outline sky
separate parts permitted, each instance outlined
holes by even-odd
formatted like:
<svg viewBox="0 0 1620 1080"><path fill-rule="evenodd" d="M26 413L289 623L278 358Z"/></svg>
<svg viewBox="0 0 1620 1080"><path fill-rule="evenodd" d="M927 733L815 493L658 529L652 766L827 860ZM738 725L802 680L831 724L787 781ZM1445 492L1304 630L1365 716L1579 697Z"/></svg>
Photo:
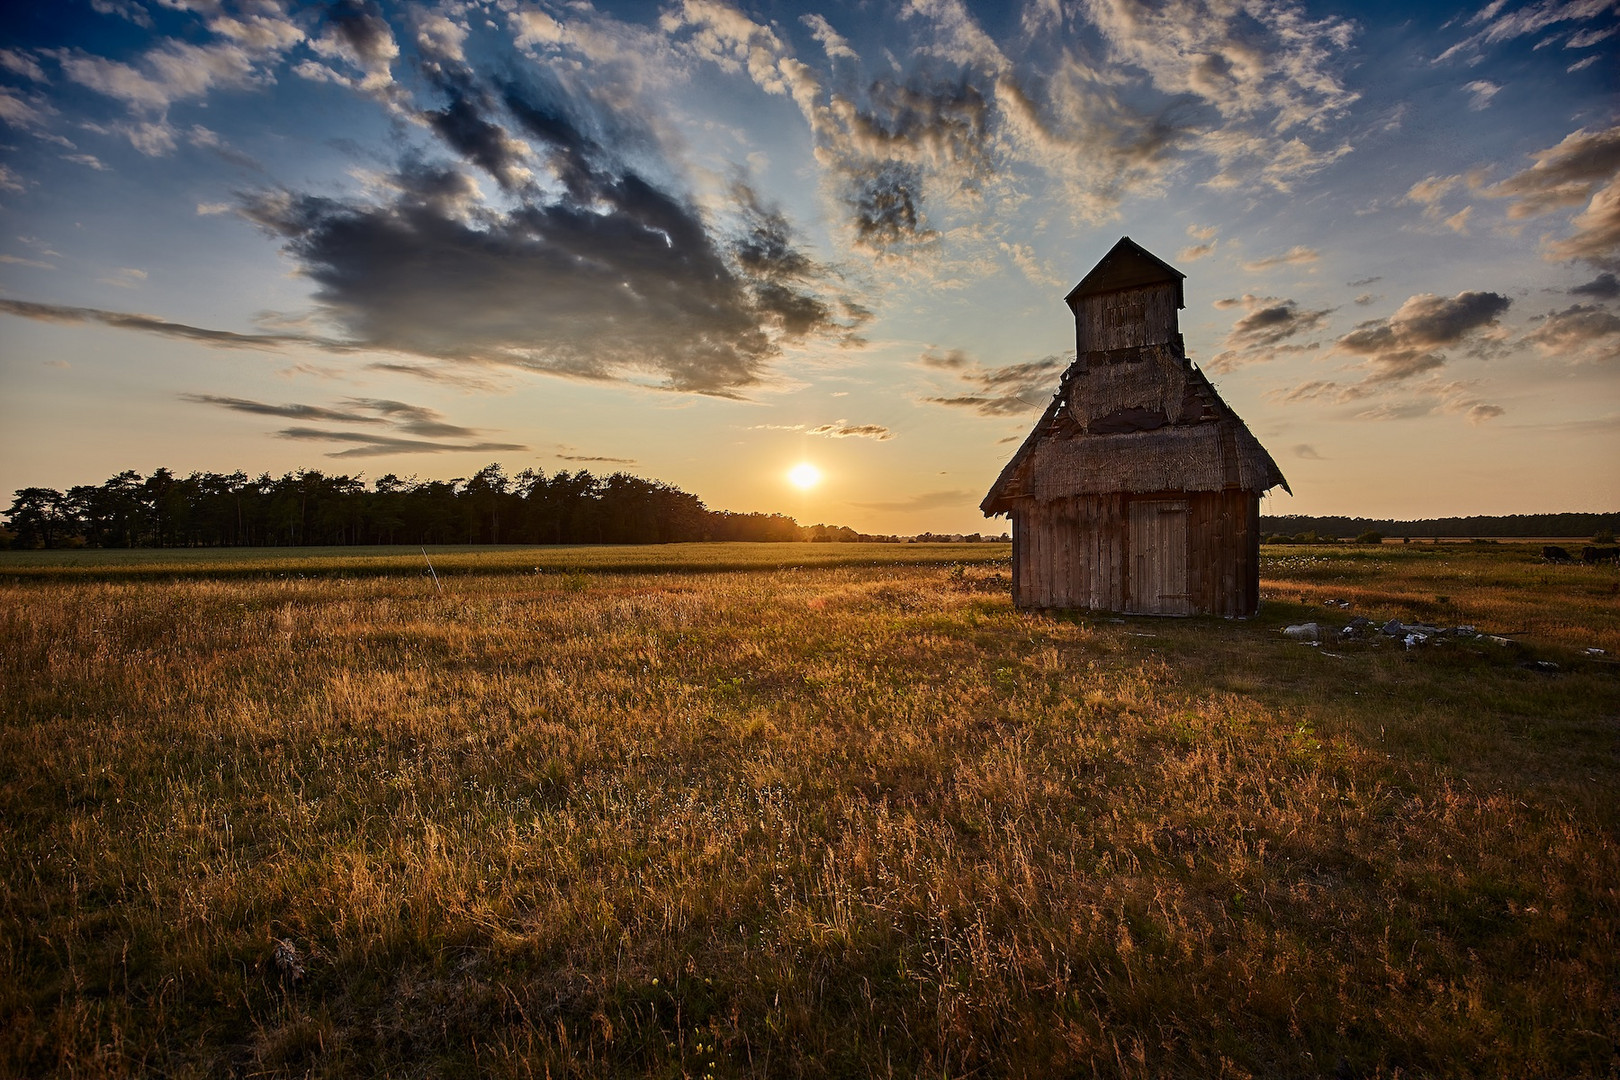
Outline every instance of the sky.
<svg viewBox="0 0 1620 1080"><path fill-rule="evenodd" d="M99 482L123 469L466 478L483 466L632 473L690 490L714 509L776 512L883 533L1002 531L976 506L1051 396L1075 346L1067 291L1125 234L1185 273L1187 352L1275 457L1291 485L1264 498L1262 513L1417 517L1620 509L1620 0L1493 0L1485 5L1247 0L776 3L465 0L293 4L278 0L68 0L4 7L0 31L0 490ZM801 491L786 476L807 461L823 480Z"/></svg>

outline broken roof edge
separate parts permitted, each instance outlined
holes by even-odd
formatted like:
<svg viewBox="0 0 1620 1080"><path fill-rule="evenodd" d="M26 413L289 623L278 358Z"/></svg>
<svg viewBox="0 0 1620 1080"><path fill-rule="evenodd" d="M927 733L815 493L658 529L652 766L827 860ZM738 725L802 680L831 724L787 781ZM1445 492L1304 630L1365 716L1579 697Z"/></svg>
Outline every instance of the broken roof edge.
<svg viewBox="0 0 1620 1080"><path fill-rule="evenodd" d="M1227 425L1246 453L1257 456L1264 476L1241 488L1259 497L1278 485L1292 496L1291 487L1274 459L1242 419L1223 398L1204 373L1197 365L1183 359L1189 370L1189 377L1198 381L1208 392L1219 414L1216 425ZM1001 471L980 504L981 513L987 518L1009 513L1019 499L1035 497L1026 491L1008 495L1007 489L1013 486L1026 460L1039 446L1049 431L1066 399L1060 390L1053 398L1026 438ZM1204 426L1200 425L1171 425L1159 430L1167 433L1173 430ZM1080 440L1105 437L1081 435ZM1122 493L1131 494L1129 490L1121 489Z"/></svg>
<svg viewBox="0 0 1620 1080"><path fill-rule="evenodd" d="M1010 500L998 494L1012 478L1023 461L1039 441L1041 435L1055 419L1063 400L1060 391L1054 395L1038 421L998 475L979 507L984 517L993 517L1006 512L1010 509ZM1007 504L998 509L993 508L997 503Z"/></svg>
<svg viewBox="0 0 1620 1080"><path fill-rule="evenodd" d="M1187 276L1128 237L1124 236L1115 244L1064 298L1071 307L1077 297L1114 291L1158 282L1181 283Z"/></svg>

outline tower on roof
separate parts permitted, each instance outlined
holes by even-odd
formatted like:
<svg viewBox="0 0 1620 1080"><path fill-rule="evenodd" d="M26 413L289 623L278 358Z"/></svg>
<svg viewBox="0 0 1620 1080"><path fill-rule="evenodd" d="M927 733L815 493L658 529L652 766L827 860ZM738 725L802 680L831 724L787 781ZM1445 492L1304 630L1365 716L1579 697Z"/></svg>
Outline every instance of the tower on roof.
<svg viewBox="0 0 1620 1080"><path fill-rule="evenodd" d="M1076 318L1076 356L1041 419L1001 473L980 507L987 516L1006 513L1013 519L1013 598L1020 607L1100 609L1150 614L1251 616L1258 608L1259 498L1270 487L1288 485L1274 461L1200 371L1188 362L1178 324L1185 275L1124 236L1064 299Z"/></svg>

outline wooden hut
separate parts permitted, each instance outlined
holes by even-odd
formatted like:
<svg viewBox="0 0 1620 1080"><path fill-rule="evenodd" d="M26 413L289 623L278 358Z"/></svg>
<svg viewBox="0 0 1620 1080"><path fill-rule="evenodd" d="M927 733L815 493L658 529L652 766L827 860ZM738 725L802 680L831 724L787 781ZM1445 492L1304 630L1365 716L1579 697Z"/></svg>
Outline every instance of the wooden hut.
<svg viewBox="0 0 1620 1080"><path fill-rule="evenodd" d="M1188 358L1177 326L1185 276L1125 236L1065 298L1076 318L1077 353L1042 417L996 480L980 507L988 517L1007 513L1013 522L1013 599L1019 607L1108 610L1139 614L1251 616L1258 609L1259 498L1267 489L1287 484L1276 463Z"/></svg>

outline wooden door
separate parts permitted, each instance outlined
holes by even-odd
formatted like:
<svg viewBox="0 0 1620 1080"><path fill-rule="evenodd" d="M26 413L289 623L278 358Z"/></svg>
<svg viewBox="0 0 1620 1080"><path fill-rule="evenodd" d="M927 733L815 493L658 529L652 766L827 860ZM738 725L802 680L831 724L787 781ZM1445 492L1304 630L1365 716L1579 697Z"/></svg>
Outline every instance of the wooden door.
<svg viewBox="0 0 1620 1080"><path fill-rule="evenodd" d="M1126 611L1134 613L1170 615L1192 614L1188 567L1190 510L1187 499L1134 500L1129 507L1129 593Z"/></svg>

